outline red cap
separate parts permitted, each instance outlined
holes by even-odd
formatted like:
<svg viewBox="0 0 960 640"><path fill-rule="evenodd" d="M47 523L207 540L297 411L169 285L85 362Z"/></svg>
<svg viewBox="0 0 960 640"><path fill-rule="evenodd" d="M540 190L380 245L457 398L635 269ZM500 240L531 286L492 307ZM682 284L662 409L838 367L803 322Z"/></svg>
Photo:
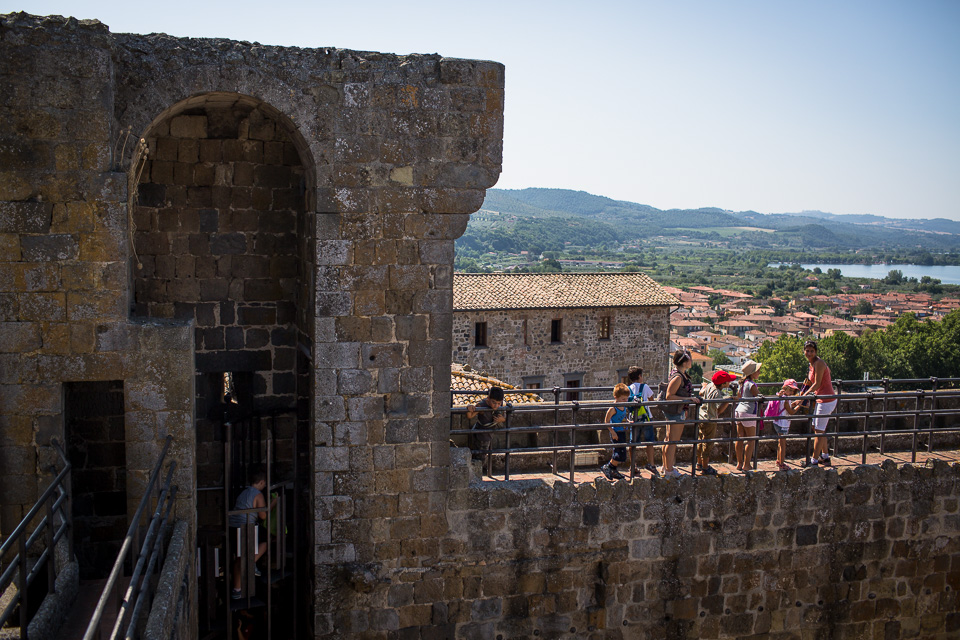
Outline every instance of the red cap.
<svg viewBox="0 0 960 640"><path fill-rule="evenodd" d="M718 370L713 374L711 378L712 382L716 385L720 385L726 383L736 380L736 376L726 371L722 370Z"/></svg>

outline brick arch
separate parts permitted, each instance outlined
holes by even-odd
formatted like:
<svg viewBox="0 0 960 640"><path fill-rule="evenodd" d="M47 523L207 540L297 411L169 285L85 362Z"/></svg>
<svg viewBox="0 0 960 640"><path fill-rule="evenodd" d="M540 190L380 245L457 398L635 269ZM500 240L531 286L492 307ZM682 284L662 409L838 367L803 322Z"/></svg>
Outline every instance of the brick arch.
<svg viewBox="0 0 960 640"><path fill-rule="evenodd" d="M131 167L131 229L135 254L133 316L193 320L195 328L197 446L213 446L219 435L215 414L222 399L223 375L231 373L243 411L297 411L309 406L313 387L303 372L314 351L315 214L312 157L295 125L275 107L249 95L210 91L182 100L161 110L142 131L149 151ZM222 462L216 457L198 459L198 486L217 485Z"/></svg>
<svg viewBox="0 0 960 640"><path fill-rule="evenodd" d="M127 95L122 84L115 97L114 109L117 125L121 130L127 127L145 137L156 124L165 118L203 102L233 97L239 101L256 104L272 111L294 143L305 167L309 170L311 188L316 188L316 160L330 155L330 150L324 146L326 136L318 128L315 116L311 111L314 101L301 90L280 80L277 74L246 65L202 64L178 69L174 72L152 77L148 86L131 88L133 93ZM137 68L126 69L122 61L118 65L119 76L128 71L135 73L143 71Z"/></svg>

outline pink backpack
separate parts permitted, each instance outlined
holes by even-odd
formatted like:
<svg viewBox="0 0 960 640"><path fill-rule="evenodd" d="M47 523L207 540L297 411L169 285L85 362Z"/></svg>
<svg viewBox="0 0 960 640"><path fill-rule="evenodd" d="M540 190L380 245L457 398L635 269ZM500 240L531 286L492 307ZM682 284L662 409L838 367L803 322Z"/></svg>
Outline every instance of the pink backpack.
<svg viewBox="0 0 960 640"><path fill-rule="evenodd" d="M775 399L768 402L764 411L763 414L765 418L778 418L782 416L783 409L782 406L782 400L778 399Z"/></svg>

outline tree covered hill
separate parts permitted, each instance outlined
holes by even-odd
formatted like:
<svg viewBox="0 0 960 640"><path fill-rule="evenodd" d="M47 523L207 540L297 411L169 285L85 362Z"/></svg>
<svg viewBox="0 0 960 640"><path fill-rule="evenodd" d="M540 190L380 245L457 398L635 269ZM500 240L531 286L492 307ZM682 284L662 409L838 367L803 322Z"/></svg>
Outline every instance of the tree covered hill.
<svg viewBox="0 0 960 640"><path fill-rule="evenodd" d="M529 188L520 190L488 189L482 209L473 216L465 234L457 243L458 248L477 252L504 251L515 253L528 250L533 256L543 251L560 251L570 246L609 251L625 245L655 242L705 243L712 246L734 246L742 248L820 250L845 250L867 248L954 251L960 246L960 223L947 220L899 220L870 216L845 216L816 211L781 214L764 214L752 211L734 212L713 208L661 210L647 205L617 200L580 191L560 189Z"/></svg>

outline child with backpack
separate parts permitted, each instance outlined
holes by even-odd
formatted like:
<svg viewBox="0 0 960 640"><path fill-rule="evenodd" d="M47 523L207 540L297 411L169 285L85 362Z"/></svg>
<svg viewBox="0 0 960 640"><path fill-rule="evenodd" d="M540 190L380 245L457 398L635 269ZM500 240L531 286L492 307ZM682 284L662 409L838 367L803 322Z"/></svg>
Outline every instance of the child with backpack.
<svg viewBox="0 0 960 640"><path fill-rule="evenodd" d="M648 424L651 419L650 410L644 404L654 397L653 390L643 382L643 369L637 366L631 366L628 371L627 377L630 382L629 386L630 394L629 403L641 403L631 411L633 423L639 424L638 442L647 443L646 448L647 463L644 468L656 476L660 475L654 462L654 447L653 443L657 442L656 431L652 425Z"/></svg>
<svg viewBox="0 0 960 640"><path fill-rule="evenodd" d="M785 437L789 431L790 421L781 417L787 415L795 415L799 408L799 402L787 400L786 397L798 395L799 391L798 383L793 379L787 379L783 384L781 390L776 394L776 398L769 402L764 412L764 417L773 419L774 430L779 434L777 453L777 466L780 471L788 468L785 462L786 444L787 439Z"/></svg>
<svg viewBox="0 0 960 640"><path fill-rule="evenodd" d="M630 396L630 390L625 384L619 383L614 387L613 392L615 403L625 405L621 408L610 406L605 417L605 423L609 425L611 441L621 445L613 449L613 453L610 461L601 467L601 471L608 480L621 479L626 478L618 469L619 465L626 461L627 454L626 447L628 440L629 408L626 404Z"/></svg>

